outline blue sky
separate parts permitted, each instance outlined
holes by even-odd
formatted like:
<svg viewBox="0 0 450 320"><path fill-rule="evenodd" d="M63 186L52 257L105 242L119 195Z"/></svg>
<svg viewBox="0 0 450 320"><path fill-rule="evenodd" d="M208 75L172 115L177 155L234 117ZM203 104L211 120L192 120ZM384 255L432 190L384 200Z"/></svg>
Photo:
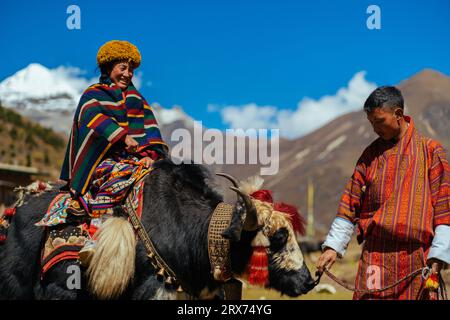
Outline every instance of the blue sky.
<svg viewBox="0 0 450 320"><path fill-rule="evenodd" d="M410 1L369 1L359 0L337 1L251 1L241 0L213 1L173 1L169 0L129 1L18 1L2 2L0 25L2 46L0 57L3 63L0 73L0 81L32 62L38 62L49 68L55 68L61 65L77 67L87 72L85 76L91 79L96 73L96 54L100 45L111 39L128 40L137 45L143 57L141 91L148 100L166 106L181 105L186 113L203 122L206 126L224 128L228 125L220 111L232 106L239 108L253 103L257 114L265 106L284 111L295 111L303 98L319 99L326 95L335 95L340 88L346 87L351 79L360 71L366 71L365 80L375 84L395 84L424 68L433 68L450 76L450 2L446 0ZM81 30L68 30L66 26L67 6L77 4L81 10ZM376 3L381 9L381 30L370 30L366 27L367 7ZM215 105L216 113L208 109L208 105Z"/></svg>

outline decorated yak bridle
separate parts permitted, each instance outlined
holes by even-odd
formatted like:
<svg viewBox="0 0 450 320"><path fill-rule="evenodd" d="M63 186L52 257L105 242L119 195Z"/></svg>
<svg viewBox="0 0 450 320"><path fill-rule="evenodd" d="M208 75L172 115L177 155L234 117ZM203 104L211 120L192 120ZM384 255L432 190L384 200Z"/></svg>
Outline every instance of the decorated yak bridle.
<svg viewBox="0 0 450 320"><path fill-rule="evenodd" d="M246 210L246 214L245 221L243 225L243 230L248 231L258 231L251 243L252 249L252 253L249 264L247 266L248 282L253 285L261 286L265 286L269 284L269 273L268 269L269 261L268 255L270 244L268 236L271 226L267 224L259 224L257 214L257 210L253 201L256 200L268 204L271 208L268 218L272 215L275 210L287 216L294 226L293 226L300 234L304 233L304 224L301 220L297 210L294 206L280 202L274 202L271 190L262 189L254 191L249 194L242 190L237 180L232 176L222 173L217 173L217 175L224 177L231 181L234 186L229 188L236 192L243 200ZM228 252L228 257L230 256Z"/></svg>

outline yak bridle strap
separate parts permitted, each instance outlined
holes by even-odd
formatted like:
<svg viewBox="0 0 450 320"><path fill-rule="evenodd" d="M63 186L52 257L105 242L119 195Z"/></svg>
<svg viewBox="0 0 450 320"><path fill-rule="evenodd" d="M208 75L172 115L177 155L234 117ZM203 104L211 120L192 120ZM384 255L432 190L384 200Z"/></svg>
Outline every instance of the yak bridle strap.
<svg viewBox="0 0 450 320"><path fill-rule="evenodd" d="M157 274L165 278L165 282L168 284L177 284L177 279L174 272L170 268L161 257L157 251L144 227L138 217L129 197L128 197L126 201L126 210L130 219L130 221L135 230L136 230L137 234L143 243L145 248L147 252L147 255L151 262L153 266L158 272ZM182 288L178 288L179 290Z"/></svg>
<svg viewBox="0 0 450 320"><path fill-rule="evenodd" d="M132 203L130 195L127 195L125 203L126 213L128 214L130 221L138 236L143 243L147 253L148 258L157 272L157 276L161 276L165 279L165 283L172 286L177 287L177 294L182 295L183 291L187 291L187 285L183 283L177 278L175 273L163 259L159 254L144 227L140 219L137 214L135 209ZM148 173L140 177L139 181L148 174ZM135 184L138 182L137 180Z"/></svg>
<svg viewBox="0 0 450 320"><path fill-rule="evenodd" d="M224 282L232 278L230 250L230 241L222 236L223 232L229 227L233 210L233 206L229 204L221 202L216 207L213 213L209 224L208 233L208 250L211 269L211 273L216 281Z"/></svg>

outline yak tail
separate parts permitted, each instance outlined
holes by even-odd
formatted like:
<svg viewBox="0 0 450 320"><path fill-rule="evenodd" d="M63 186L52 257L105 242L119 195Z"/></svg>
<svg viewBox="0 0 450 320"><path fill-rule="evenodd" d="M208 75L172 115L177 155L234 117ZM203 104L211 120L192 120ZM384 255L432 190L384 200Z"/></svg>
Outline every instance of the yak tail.
<svg viewBox="0 0 450 320"><path fill-rule="evenodd" d="M117 217L110 217L100 227L96 234L97 238L96 249L88 268L87 272L89 287L91 291L98 299L114 299L124 292L130 280L134 276L135 266L135 254L136 238L132 226L126 219Z"/></svg>

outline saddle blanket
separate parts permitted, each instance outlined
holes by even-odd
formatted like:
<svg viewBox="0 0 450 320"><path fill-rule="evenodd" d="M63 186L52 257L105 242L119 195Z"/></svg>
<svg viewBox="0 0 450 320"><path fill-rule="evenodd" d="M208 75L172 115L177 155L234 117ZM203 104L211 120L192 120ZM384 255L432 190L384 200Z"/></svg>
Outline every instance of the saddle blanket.
<svg viewBox="0 0 450 320"><path fill-rule="evenodd" d="M86 223L76 225L66 224L67 213L65 211L70 202L70 194L64 193L56 196L50 204L44 218L36 225L45 227L47 231L45 242L41 254L41 279L43 279L46 272L58 263L65 260L78 260L78 254L88 240L95 239L95 233L108 214L98 218L92 218ZM143 193L144 181L140 180L134 186L129 195L133 208L139 217L141 217L142 211ZM122 206L127 213L126 205L122 205Z"/></svg>
<svg viewBox="0 0 450 320"><path fill-rule="evenodd" d="M36 226L49 227L67 223L66 222L67 216L66 210L70 204L71 200L71 197L69 193L60 193L53 199L48 208L44 216L40 221L35 224ZM135 184L129 196L131 198L131 202L138 215L140 216L141 210L141 204L142 200L141 198L144 180L140 180L139 182ZM87 202L91 201L95 201L88 192L84 197ZM107 211L104 213L112 213L112 208L111 211ZM124 208L126 211L126 207L122 205Z"/></svg>

